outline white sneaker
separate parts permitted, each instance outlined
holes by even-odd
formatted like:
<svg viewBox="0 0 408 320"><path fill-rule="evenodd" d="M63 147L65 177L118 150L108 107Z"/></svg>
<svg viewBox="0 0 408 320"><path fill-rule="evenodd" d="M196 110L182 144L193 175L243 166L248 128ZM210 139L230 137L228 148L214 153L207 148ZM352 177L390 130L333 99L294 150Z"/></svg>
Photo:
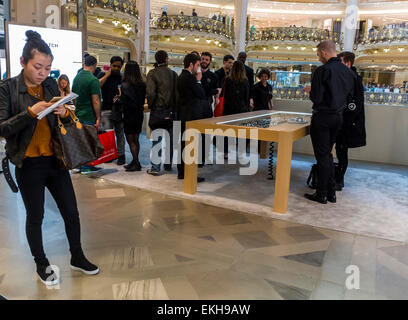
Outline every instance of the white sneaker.
<svg viewBox="0 0 408 320"><path fill-rule="evenodd" d="M81 169L73 169L71 170L72 174L76 174L81 173Z"/></svg>

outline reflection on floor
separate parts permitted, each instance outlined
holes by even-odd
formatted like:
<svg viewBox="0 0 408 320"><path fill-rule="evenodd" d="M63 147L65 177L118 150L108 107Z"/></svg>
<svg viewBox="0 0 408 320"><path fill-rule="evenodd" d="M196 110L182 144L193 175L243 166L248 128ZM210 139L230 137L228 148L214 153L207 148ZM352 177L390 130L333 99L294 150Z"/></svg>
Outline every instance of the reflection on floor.
<svg viewBox="0 0 408 320"><path fill-rule="evenodd" d="M367 236L399 241L408 242L408 172L407 167L362 163L351 161L347 172L343 191L337 193L337 203L324 205L309 201L302 196L305 192L314 192L306 186L306 180L312 165L315 161L313 157L295 154L292 161L291 180L288 208L288 212L284 215L272 212L274 193L274 181L268 179L268 159L262 159L254 162L259 166L255 175L239 175L241 164L222 164L205 166L198 171L200 176L206 177L206 181L198 185L198 192L194 195L184 194L183 181L176 179L176 171L159 176L151 176L144 173L149 164L149 149L151 144L143 135L140 140L142 149L141 154L141 162L144 167L142 172L125 172L123 168L118 169L117 164L109 164L103 165L106 169L98 175L116 183L120 183L146 190L162 193L183 199L187 199L228 209L255 214L297 223Z"/></svg>
<svg viewBox="0 0 408 320"><path fill-rule="evenodd" d="M95 178L73 175L81 216L83 246L88 257L100 266L101 272L98 276L85 276L69 269L69 253L62 220L54 203L48 193L46 199L46 216L43 227L45 248L50 262L58 266L62 281L59 288L48 289L35 278L33 262L26 242L24 229L25 213L20 195L11 194L2 176L0 182L0 293L10 299L406 299L408 295L408 245L402 243L361 236L287 222L210 206L187 200L182 200L110 182L102 178ZM346 268L350 265L358 266L360 271L360 290L350 290L346 288L347 273Z"/></svg>

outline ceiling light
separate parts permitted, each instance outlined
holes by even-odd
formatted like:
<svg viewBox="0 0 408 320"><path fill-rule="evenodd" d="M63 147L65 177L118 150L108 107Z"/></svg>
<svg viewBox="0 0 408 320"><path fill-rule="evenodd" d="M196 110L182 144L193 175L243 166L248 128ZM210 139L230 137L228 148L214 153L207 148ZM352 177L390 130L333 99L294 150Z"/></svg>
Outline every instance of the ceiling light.
<svg viewBox="0 0 408 320"><path fill-rule="evenodd" d="M266 47L264 47L263 49L265 52L266 48Z"/></svg>
<svg viewBox="0 0 408 320"><path fill-rule="evenodd" d="M278 46L275 46L273 47L275 51L276 50L280 47Z"/></svg>
<svg viewBox="0 0 408 320"><path fill-rule="evenodd" d="M217 46L219 43L219 41L217 40L214 42Z"/></svg>
<svg viewBox="0 0 408 320"><path fill-rule="evenodd" d="M210 44L212 40L206 40L207 43Z"/></svg>
<svg viewBox="0 0 408 320"><path fill-rule="evenodd" d="M385 53L386 51L386 53L390 51L390 49L389 48L384 48L386 49L383 49Z"/></svg>
<svg viewBox="0 0 408 320"><path fill-rule="evenodd" d="M120 23L120 21L118 20L113 20L112 22L115 26L116 28Z"/></svg>
<svg viewBox="0 0 408 320"><path fill-rule="evenodd" d="M302 51L306 49L306 47L301 47L301 49Z"/></svg>
<svg viewBox="0 0 408 320"><path fill-rule="evenodd" d="M316 48L312 48L313 51L316 51L318 49Z"/></svg>
<svg viewBox="0 0 408 320"><path fill-rule="evenodd" d="M217 46L221 47L223 45L221 43Z"/></svg>
<svg viewBox="0 0 408 320"><path fill-rule="evenodd" d="M104 22L104 18L100 17L96 17L98 18L96 20L99 22L97 23L101 23L100 24Z"/></svg>
<svg viewBox="0 0 408 320"><path fill-rule="evenodd" d="M166 41L170 41L170 37L168 37L167 36Z"/></svg>
<svg viewBox="0 0 408 320"><path fill-rule="evenodd" d="M379 52L376 50L373 52L376 54Z"/></svg>
<svg viewBox="0 0 408 320"><path fill-rule="evenodd" d="M197 42L201 39L198 38L193 39Z"/></svg>
<svg viewBox="0 0 408 320"><path fill-rule="evenodd" d="M290 46L288 46L287 49L290 50L293 48Z"/></svg>
<svg viewBox="0 0 408 320"><path fill-rule="evenodd" d="M406 49L404 48L398 48L399 51L402 52Z"/></svg>
<svg viewBox="0 0 408 320"><path fill-rule="evenodd" d="M180 40L183 41L185 40L185 37L180 37Z"/></svg>

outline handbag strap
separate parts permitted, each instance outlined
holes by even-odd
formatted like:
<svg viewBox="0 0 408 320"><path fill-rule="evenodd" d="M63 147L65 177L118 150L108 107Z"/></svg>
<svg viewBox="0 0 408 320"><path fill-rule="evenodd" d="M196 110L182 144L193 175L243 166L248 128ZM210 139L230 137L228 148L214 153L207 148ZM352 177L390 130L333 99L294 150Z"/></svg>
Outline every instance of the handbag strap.
<svg viewBox="0 0 408 320"><path fill-rule="evenodd" d="M76 128L80 130L81 130L83 126L77 117L74 111L72 110L68 110L69 114L69 116L74 123L76 124ZM58 117L57 115L58 127L60 130L62 135L66 135L67 133L67 131L64 126L59 115Z"/></svg>

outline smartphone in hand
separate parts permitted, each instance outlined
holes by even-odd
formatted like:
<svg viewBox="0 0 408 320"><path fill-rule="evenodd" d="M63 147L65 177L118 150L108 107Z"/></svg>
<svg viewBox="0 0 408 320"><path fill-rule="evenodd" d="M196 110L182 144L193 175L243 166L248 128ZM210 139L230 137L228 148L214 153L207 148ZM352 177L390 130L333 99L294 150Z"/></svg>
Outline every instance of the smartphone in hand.
<svg viewBox="0 0 408 320"><path fill-rule="evenodd" d="M54 97L48 102L53 103L57 102L63 98L64 97Z"/></svg>

